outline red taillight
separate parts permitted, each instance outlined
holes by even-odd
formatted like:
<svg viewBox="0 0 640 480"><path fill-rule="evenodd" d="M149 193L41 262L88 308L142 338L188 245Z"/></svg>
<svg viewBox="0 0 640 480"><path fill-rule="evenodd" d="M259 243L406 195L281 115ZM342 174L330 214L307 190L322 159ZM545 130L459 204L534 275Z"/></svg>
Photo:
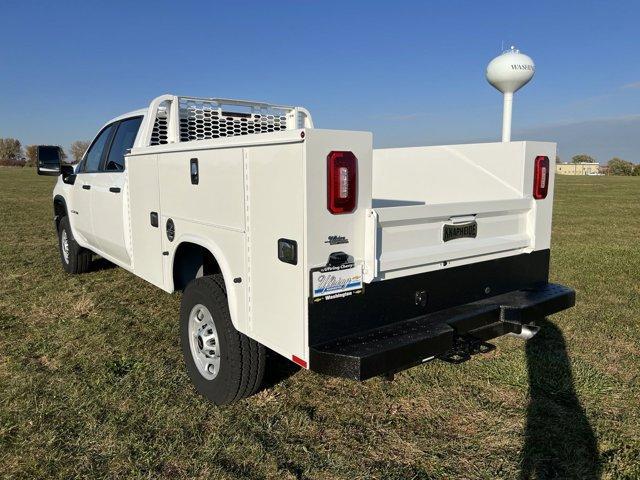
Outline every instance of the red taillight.
<svg viewBox="0 0 640 480"><path fill-rule="evenodd" d="M546 198L548 192L549 176L549 158L545 156L537 156L535 160L534 169L533 197L538 200Z"/></svg>
<svg viewBox="0 0 640 480"><path fill-rule="evenodd" d="M342 214L352 212L356 207L357 194L356 190L357 186L357 159L353 153L348 151L332 151L327 158L327 208L333 214Z"/></svg>

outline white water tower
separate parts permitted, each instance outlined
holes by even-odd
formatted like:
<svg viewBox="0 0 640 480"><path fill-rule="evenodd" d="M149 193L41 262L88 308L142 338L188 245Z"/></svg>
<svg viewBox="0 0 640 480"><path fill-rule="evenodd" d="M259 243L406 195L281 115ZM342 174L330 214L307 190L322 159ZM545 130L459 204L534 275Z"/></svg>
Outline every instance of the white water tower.
<svg viewBox="0 0 640 480"><path fill-rule="evenodd" d="M486 78L491 85L504 94L503 117L502 142L510 142L511 138L511 125L513 98L513 94L531 80L535 72L535 65L532 59L528 56L523 54L513 46L511 48L495 58L488 64L486 72Z"/></svg>

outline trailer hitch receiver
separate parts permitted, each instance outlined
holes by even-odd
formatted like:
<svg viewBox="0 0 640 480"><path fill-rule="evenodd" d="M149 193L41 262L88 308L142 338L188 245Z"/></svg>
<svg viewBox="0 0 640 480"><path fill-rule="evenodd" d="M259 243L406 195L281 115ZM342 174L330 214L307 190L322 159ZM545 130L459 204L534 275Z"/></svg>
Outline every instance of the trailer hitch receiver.
<svg viewBox="0 0 640 480"><path fill-rule="evenodd" d="M472 355L483 353L481 354L487 353L495 349L495 345L491 344L487 342L469 337L458 336L454 341L454 347L437 358L446 362L454 364L459 364L464 362L470 360Z"/></svg>

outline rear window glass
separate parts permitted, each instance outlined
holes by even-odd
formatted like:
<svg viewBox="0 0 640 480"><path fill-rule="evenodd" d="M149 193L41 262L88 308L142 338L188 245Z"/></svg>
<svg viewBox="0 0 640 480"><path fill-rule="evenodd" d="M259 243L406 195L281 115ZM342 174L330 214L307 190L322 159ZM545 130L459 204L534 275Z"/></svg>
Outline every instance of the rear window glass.
<svg viewBox="0 0 640 480"><path fill-rule="evenodd" d="M104 150L114 128L113 124L105 128L99 135L89 149L85 158L85 172L94 172L98 171Z"/></svg>
<svg viewBox="0 0 640 480"><path fill-rule="evenodd" d="M132 148L143 117L137 117L121 121L119 124L112 143L105 167L106 171L123 171L125 166L124 157L127 151Z"/></svg>

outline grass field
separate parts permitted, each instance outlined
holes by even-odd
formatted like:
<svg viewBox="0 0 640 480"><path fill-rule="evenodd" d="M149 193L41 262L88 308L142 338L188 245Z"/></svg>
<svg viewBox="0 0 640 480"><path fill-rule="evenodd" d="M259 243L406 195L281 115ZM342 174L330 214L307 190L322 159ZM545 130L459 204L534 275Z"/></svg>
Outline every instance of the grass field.
<svg viewBox="0 0 640 480"><path fill-rule="evenodd" d="M60 267L50 199L53 180L26 169L0 168L0 407L0 476L7 478L137 477L154 478L403 479L480 478L640 478L640 177L561 177L557 179L552 252L552 280L576 288L578 305L545 321L542 332L526 345L513 338L497 339L498 350L458 366L435 362L398 374L394 383L375 379L362 384L300 371L275 386L233 406L218 408L196 395L183 368L178 339L179 294L168 295L120 268L104 268L78 277L65 274Z"/></svg>

